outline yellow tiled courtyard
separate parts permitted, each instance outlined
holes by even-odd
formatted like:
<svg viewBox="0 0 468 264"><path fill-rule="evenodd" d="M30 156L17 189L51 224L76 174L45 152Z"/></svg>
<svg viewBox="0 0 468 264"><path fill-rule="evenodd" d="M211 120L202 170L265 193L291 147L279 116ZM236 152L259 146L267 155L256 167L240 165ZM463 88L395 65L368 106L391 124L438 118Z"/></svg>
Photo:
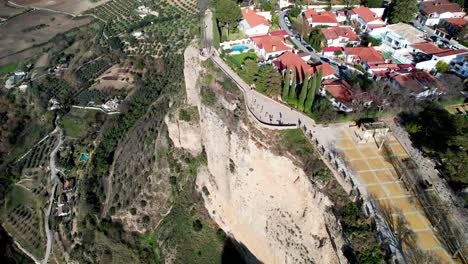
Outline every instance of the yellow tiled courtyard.
<svg viewBox="0 0 468 264"><path fill-rule="evenodd" d="M341 150L346 156L350 168L358 179L360 184L364 186L377 202L379 206L384 206L394 208L394 213L398 212L402 213L410 229L414 232L416 239L415 244L422 249L430 251L437 259L443 263L453 263L447 252L436 238L432 230L430 223L425 216L417 200L404 186L398 179L398 177L391 163L387 161L383 155L382 151L378 150L376 143L372 139L367 143L358 143L353 132L353 128L347 128L340 132L337 142L337 148ZM395 155L404 160L409 157L405 150L393 136L389 135L387 142Z"/></svg>

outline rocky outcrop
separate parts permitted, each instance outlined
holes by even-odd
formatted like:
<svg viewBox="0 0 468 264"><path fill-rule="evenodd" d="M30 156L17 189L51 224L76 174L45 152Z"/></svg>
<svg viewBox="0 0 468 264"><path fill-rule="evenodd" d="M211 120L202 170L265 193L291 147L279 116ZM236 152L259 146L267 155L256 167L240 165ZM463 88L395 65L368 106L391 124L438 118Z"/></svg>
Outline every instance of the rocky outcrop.
<svg viewBox="0 0 468 264"><path fill-rule="evenodd" d="M200 131L200 127L198 122L187 122L174 117L168 115L165 119L165 122L168 128L169 136L171 140L176 148L183 148L194 156L196 156L202 152L201 138Z"/></svg>

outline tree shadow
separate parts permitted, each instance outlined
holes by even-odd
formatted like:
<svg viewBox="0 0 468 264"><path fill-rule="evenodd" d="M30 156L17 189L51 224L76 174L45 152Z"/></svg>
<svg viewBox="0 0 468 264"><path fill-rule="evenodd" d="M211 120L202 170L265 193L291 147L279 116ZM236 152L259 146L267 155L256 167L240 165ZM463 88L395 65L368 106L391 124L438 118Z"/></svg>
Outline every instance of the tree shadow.
<svg viewBox="0 0 468 264"><path fill-rule="evenodd" d="M228 237L225 241L221 258L221 264L258 264L262 263L250 252L248 248L238 241L233 238Z"/></svg>

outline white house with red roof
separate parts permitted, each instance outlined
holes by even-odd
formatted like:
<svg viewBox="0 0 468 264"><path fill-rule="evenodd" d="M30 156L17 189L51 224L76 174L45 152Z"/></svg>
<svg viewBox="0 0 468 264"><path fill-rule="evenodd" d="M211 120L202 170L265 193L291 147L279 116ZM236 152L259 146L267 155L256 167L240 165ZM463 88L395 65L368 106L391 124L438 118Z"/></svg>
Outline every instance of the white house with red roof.
<svg viewBox="0 0 468 264"><path fill-rule="evenodd" d="M386 23L377 12L372 11L370 8L364 6L360 6L351 10L347 13L350 20L358 25L361 29L366 31L369 32L376 28L385 27Z"/></svg>
<svg viewBox="0 0 468 264"><path fill-rule="evenodd" d="M299 55L292 52L288 51L277 58L275 65L282 71L283 71L289 67L293 73L299 74L298 83L302 83L303 79L304 79L304 75L312 76L322 70L322 80L331 79L336 79L335 72L332 67L328 64L324 64L313 66L307 63L304 58Z"/></svg>
<svg viewBox="0 0 468 264"><path fill-rule="evenodd" d="M453 3L448 0L431 0L429 1L424 1L419 4L420 12L417 17L417 18L421 24L431 26L438 25L441 19L450 18L463 18L466 14L464 10L461 6L456 3Z"/></svg>
<svg viewBox="0 0 468 264"><path fill-rule="evenodd" d="M427 61L423 61L416 64L416 68L430 71L435 69L436 64L440 61L442 61L448 64L449 64L459 55L463 55L468 54L468 49L461 49L457 50L447 50L439 53L433 54L431 59Z"/></svg>
<svg viewBox="0 0 468 264"><path fill-rule="evenodd" d="M440 19L439 25L435 30L435 34L441 37L449 39L449 40L453 38L457 38L459 33L462 32L463 28L467 26L468 24L468 17L464 17L462 18L444 18Z"/></svg>
<svg viewBox="0 0 468 264"><path fill-rule="evenodd" d="M349 63L362 65L364 68L368 69L370 64L380 64L387 63L386 59L382 55L381 53L376 50L372 47L344 47L344 55L347 63Z"/></svg>
<svg viewBox="0 0 468 264"><path fill-rule="evenodd" d="M253 6L249 6L247 7L241 8L243 19L239 24L239 28L246 36L250 37L255 36L266 35L268 32L270 27L271 15L269 12L262 12L255 10Z"/></svg>
<svg viewBox="0 0 468 264"><path fill-rule="evenodd" d="M322 50L322 56L327 57L333 57L342 56L344 51L344 48L342 47L324 47Z"/></svg>
<svg viewBox="0 0 468 264"><path fill-rule="evenodd" d="M260 57L266 60L272 59L288 51L293 51L293 44L286 40L284 36L280 34L279 35L273 34L275 35L268 35L253 37L250 38L256 54Z"/></svg>
<svg viewBox="0 0 468 264"><path fill-rule="evenodd" d="M414 96L418 99L433 95L440 95L446 92L447 88L436 78L426 71L412 71L410 72L394 72L389 75L389 82L395 89L401 93L410 95Z"/></svg>
<svg viewBox="0 0 468 264"><path fill-rule="evenodd" d="M347 26L338 26L340 27L336 27L322 28L321 31L323 35L327 41L327 46L330 47L343 47L347 45L347 44L351 44L354 46L358 45L360 42L360 38L354 31L351 27Z"/></svg>
<svg viewBox="0 0 468 264"><path fill-rule="evenodd" d="M323 81L319 90L319 93L323 96L327 97L327 98L332 104L334 106L340 111L347 112L352 112L353 110L352 106L353 94L351 86L347 82L343 80L326 80Z"/></svg>
<svg viewBox="0 0 468 264"><path fill-rule="evenodd" d="M307 21L311 27L322 26L338 26L339 24L334 12L330 11L318 11L315 9L311 9L304 11L302 14L303 18L307 20Z"/></svg>

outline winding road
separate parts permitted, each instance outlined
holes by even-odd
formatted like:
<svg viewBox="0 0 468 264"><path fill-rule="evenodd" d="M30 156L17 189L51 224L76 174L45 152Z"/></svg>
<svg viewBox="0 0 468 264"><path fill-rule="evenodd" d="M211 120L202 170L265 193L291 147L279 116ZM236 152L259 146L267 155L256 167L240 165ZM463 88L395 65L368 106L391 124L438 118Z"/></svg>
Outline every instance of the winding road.
<svg viewBox="0 0 468 264"><path fill-rule="evenodd" d="M44 258L40 263L47 263L52 249L53 237L53 232L50 228L50 217L52 209L56 188L59 181L57 175L58 171L55 164L55 159L56 155L63 143L63 133L61 129L58 124L59 117L55 120L56 127L53 133L59 133L59 140L57 145L52 151L50 155L49 164L51 176L50 178L50 182L52 185L52 190L49 199L49 205L45 214L45 220L44 220L46 236L47 236L47 241L46 250Z"/></svg>

